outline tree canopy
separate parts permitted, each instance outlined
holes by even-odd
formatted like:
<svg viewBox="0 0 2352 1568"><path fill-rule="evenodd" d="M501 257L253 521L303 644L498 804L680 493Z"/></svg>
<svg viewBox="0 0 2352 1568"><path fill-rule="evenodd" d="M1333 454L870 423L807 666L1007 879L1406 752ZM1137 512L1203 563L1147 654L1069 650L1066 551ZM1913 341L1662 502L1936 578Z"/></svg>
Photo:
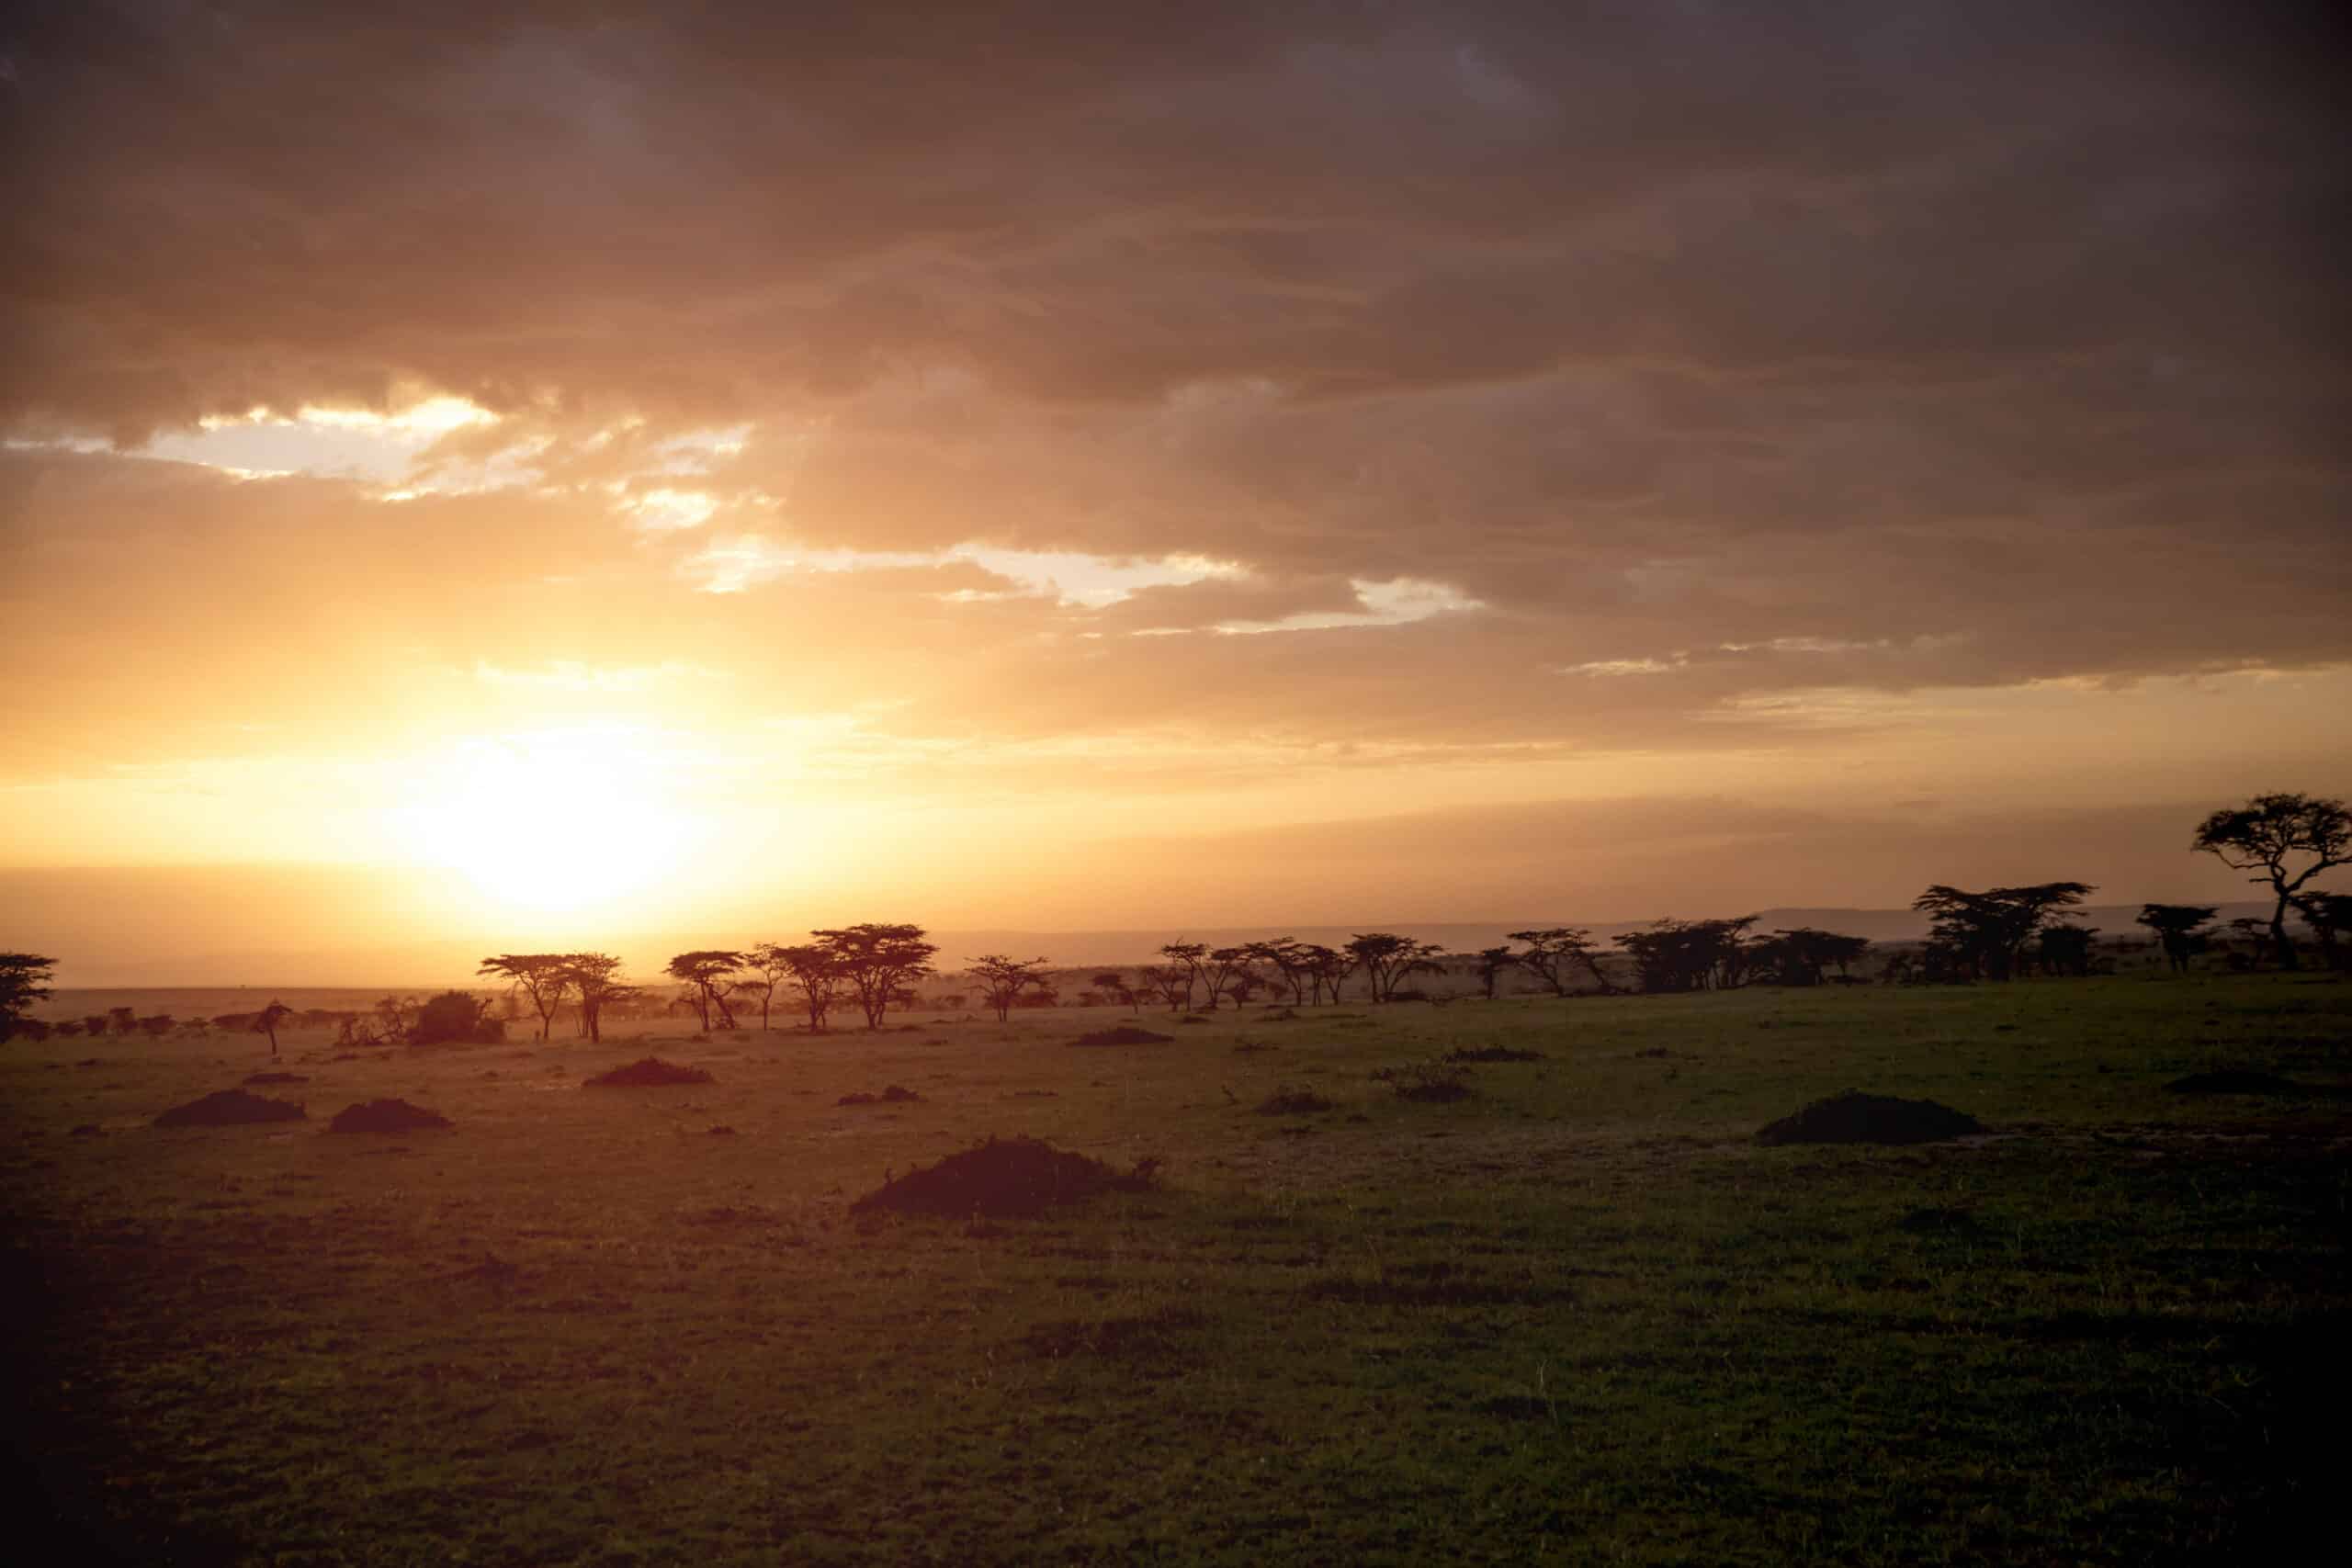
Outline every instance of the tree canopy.
<svg viewBox="0 0 2352 1568"><path fill-rule="evenodd" d="M537 1039L547 1040L550 1023L571 983L571 953L498 954L484 958L477 971L479 976L503 977L528 997L540 1020Z"/></svg>
<svg viewBox="0 0 2352 1568"><path fill-rule="evenodd" d="M2297 967L2297 953L2286 930L2286 912L2291 900L2316 874L2352 862L2352 814L2342 800L2278 793L2258 795L2240 807L2221 808L2209 815L2193 832L2192 848L2211 853L2233 869L2257 873L2247 880L2271 886L2276 898L2268 932L2281 967Z"/></svg>
<svg viewBox="0 0 2352 1568"><path fill-rule="evenodd" d="M865 922L844 928L814 931L810 933L828 954L859 1002L870 1030L879 1030L889 1007L900 999L909 981L933 973L931 962L938 948L926 941L924 929L914 924Z"/></svg>
<svg viewBox="0 0 2352 1568"><path fill-rule="evenodd" d="M748 954L736 950L696 950L673 956L665 967L664 974L694 988L694 995L704 1032L712 1029L714 1008L722 1028L734 1028L734 1020L720 982L747 964Z"/></svg>
<svg viewBox="0 0 2352 1568"><path fill-rule="evenodd" d="M0 953L0 1041L13 1037L36 1001L48 999L52 994L51 980L57 960L30 953Z"/></svg>
<svg viewBox="0 0 2352 1568"><path fill-rule="evenodd" d="M2090 884L2063 881L1970 892L1945 885L1932 885L1914 901L1913 908L1933 915L1929 950L1931 960L1959 976L2005 981L2018 974L2021 954L2045 927L2095 889Z"/></svg>

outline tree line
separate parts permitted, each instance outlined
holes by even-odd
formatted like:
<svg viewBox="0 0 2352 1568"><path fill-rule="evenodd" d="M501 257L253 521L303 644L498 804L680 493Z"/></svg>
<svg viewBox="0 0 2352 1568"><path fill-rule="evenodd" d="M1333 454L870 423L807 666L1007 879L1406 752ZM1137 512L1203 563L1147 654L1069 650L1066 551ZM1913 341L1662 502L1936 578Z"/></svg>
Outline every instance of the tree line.
<svg viewBox="0 0 2352 1568"><path fill-rule="evenodd" d="M1804 927L1756 933L1757 916L1713 919L1665 919L1600 941L1589 928L1530 928L1475 954L1447 955L1435 944L1387 931L1358 934L1339 948L1282 937L1217 947L1180 939L1159 949L1159 963L1092 974L1093 995L1126 1005L1193 1012L1267 995L1296 1006L1335 1005L1355 977L1374 1004L1419 998L1413 977L1467 964L1491 999L1504 973L1521 972L1562 997L1576 984L1607 994L1717 991L1758 983L1802 987L1848 981L1872 945L1867 939ZM764 1030L780 998L820 1033L836 1012L854 1009L876 1031L890 1010L917 1002L914 981L935 975L936 946L916 924L869 922L809 931L807 942L692 951L673 956L664 969L707 1032L739 1028L738 1010L756 1005ZM2352 897L2312 887L2314 877L2352 862L2352 814L2342 800L2277 792L2212 812L2194 829L2190 848L2211 854L2274 896L2270 919L2233 921L2240 936L2266 944L2282 969L2301 964L2287 912L2300 914L2331 967L2346 963ZM1890 954L1882 977L1897 981L2007 980L2027 974L2088 975L2098 928L2080 925L2075 910L2094 887L2075 880L1975 890L1932 884L1911 905L1932 918L1927 943ZM491 954L476 974L506 982L510 998L528 998L544 1041L562 1008L572 1007L581 1036L596 1042L605 1012L647 1002L651 988L628 981L615 954L580 952ZM1016 1007L1056 999L1050 960L990 953L968 960L970 977L1001 1021ZM498 1027L481 1000L453 991L420 1006L389 1003L398 1036L483 1039ZM51 997L54 958L0 952L0 1039L51 1026L29 1018L31 1006ZM2137 916L2177 973L2213 942L2219 907L2147 903ZM175 1021L121 1010L81 1021L92 1032L168 1032ZM208 1021L271 1033L293 1011L274 1001L262 1012Z"/></svg>

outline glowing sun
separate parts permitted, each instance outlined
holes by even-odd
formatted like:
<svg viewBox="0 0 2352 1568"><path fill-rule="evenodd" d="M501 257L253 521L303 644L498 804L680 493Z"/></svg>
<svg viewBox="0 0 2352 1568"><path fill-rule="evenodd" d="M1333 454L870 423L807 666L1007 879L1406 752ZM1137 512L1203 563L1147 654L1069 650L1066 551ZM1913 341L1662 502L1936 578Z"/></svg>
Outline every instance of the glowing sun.
<svg viewBox="0 0 2352 1568"><path fill-rule="evenodd" d="M691 817L665 793L658 766L628 750L628 739L597 731L472 743L421 769L395 818L407 857L417 863L447 866L461 874L490 901L518 912L549 913L599 908L654 886L676 867L693 835Z"/></svg>

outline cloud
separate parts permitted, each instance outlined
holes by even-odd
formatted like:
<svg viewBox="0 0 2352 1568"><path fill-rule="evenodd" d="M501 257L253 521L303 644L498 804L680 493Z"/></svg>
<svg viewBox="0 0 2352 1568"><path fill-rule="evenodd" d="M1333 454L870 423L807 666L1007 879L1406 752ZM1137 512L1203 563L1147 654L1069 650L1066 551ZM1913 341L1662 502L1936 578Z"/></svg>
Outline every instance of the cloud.
<svg viewBox="0 0 2352 1568"><path fill-rule="evenodd" d="M1821 4L1799 8L1195 6L1180 30L1135 7L897 6L777 24L763 7L401 6L379 17L237 0L199 9L129 3L20 6L0 36L11 226L0 259L0 563L15 693L0 766L45 775L100 760L209 754L254 724L322 752L656 700L718 732L848 716L905 766L1024 781L1154 752L1170 790L1333 760L1740 756L1951 733L1972 691L2021 726L2055 681L2187 694L2232 671L2338 671L2352 656L2351 418L2334 219L2350 185L2309 17L2265 9L2219 28L2198 6ZM2343 721L2314 714L2264 754L2343 747ZM634 682L597 672L691 670L726 679Z"/></svg>

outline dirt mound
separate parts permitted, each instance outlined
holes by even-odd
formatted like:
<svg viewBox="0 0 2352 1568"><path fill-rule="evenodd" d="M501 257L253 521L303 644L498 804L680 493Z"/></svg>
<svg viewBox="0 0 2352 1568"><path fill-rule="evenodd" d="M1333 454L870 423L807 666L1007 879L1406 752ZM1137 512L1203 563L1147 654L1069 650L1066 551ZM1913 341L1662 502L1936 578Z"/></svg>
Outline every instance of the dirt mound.
<svg viewBox="0 0 2352 1568"><path fill-rule="evenodd" d="M353 1104L336 1115L329 1124L328 1132L339 1134L377 1133L399 1133L451 1126L449 1120L430 1110L418 1107L401 1099L392 1098Z"/></svg>
<svg viewBox="0 0 2352 1568"><path fill-rule="evenodd" d="M957 1218L974 1215L1010 1216L1033 1215L1109 1190L1145 1190L1156 1186L1157 1160L1146 1159L1125 1174L1102 1162L1027 1137L991 1139L927 1168L916 1168L854 1202L853 1212L886 1211Z"/></svg>
<svg viewBox="0 0 2352 1568"><path fill-rule="evenodd" d="M1070 1043L1080 1047L1110 1046L1171 1043L1174 1037L1130 1025L1123 1025L1081 1034Z"/></svg>
<svg viewBox="0 0 2352 1568"><path fill-rule="evenodd" d="M2171 1092L2188 1094L2272 1094L2295 1095L2306 1092L2304 1086L2277 1075L2255 1070L2227 1069L2195 1073L2169 1082L2165 1087Z"/></svg>
<svg viewBox="0 0 2352 1568"><path fill-rule="evenodd" d="M897 1085L890 1085L878 1094L860 1091L841 1097L837 1101L837 1105L849 1106L879 1103L904 1103L919 1101L922 1098L919 1093Z"/></svg>
<svg viewBox="0 0 2352 1568"><path fill-rule="evenodd" d="M1756 1134L1758 1141L1769 1145L1817 1144L1909 1145L1939 1141L1983 1133L1985 1129L1973 1117L1932 1100L1916 1100L1849 1091L1812 1103L1792 1114L1769 1124Z"/></svg>
<svg viewBox="0 0 2352 1568"><path fill-rule="evenodd" d="M153 1124L159 1127L239 1125L305 1119L306 1112L301 1105L251 1094L239 1088L219 1091L167 1111L157 1117Z"/></svg>
<svg viewBox="0 0 2352 1568"><path fill-rule="evenodd" d="M705 1069L670 1063L656 1057L650 1056L586 1079L584 1087L656 1087L714 1083L714 1077Z"/></svg>
<svg viewBox="0 0 2352 1568"><path fill-rule="evenodd" d="M245 1085L277 1085L308 1083L307 1076L280 1071L265 1071L250 1075L241 1081Z"/></svg>

